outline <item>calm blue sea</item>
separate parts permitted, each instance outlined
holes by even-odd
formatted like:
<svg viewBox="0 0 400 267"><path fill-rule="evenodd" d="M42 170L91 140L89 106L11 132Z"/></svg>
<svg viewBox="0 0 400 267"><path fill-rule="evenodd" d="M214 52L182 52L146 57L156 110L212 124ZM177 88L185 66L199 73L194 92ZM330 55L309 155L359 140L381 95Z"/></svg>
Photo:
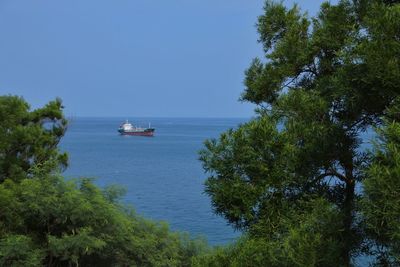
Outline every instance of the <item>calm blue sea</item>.
<svg viewBox="0 0 400 267"><path fill-rule="evenodd" d="M98 185L103 186L117 184L126 187L127 191L124 201L134 206L138 213L150 219L167 221L173 230L187 231L193 236L202 235L213 245L220 245L225 244L237 238L240 234L227 225L225 220L213 214L209 198L203 193L206 176L198 159L198 152L203 146L204 139L217 137L224 131L230 128L234 128L249 119L208 119L196 118L192 119L174 118L129 118L134 123L144 127L150 122L156 129L155 137L121 136L117 133L117 127L127 118L72 118L67 133L61 144L61 148L69 153L70 165L65 173L66 177L93 177ZM371 147L369 139L374 135L369 131L364 137L363 150ZM359 266L366 266L369 259L360 256L357 260Z"/></svg>
<svg viewBox="0 0 400 267"><path fill-rule="evenodd" d="M204 139L216 137L225 130L235 127L248 119L208 119L197 118L193 119L173 118L130 118L132 123L145 127L151 122L151 126L156 128L155 137L121 136L117 133L117 127L127 118L72 118L67 133L61 144L61 148L69 153L70 165L65 173L66 177L94 177L97 184L101 186L116 184L126 187L127 191L124 201L134 206L138 213L150 219L167 221L173 230L188 231L192 236L203 235L212 245L225 244L240 236L223 219L213 214L209 198L203 193L206 176L198 159L198 152L203 146Z"/></svg>

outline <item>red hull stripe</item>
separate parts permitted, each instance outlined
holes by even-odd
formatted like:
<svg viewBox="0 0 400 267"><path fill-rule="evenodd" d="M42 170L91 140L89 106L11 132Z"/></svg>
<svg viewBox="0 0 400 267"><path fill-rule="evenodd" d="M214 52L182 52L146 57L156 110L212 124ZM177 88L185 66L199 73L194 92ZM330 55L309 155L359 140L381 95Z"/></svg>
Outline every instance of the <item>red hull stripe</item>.
<svg viewBox="0 0 400 267"><path fill-rule="evenodd" d="M125 135L141 136L153 136L154 134L154 132L123 132L120 134Z"/></svg>

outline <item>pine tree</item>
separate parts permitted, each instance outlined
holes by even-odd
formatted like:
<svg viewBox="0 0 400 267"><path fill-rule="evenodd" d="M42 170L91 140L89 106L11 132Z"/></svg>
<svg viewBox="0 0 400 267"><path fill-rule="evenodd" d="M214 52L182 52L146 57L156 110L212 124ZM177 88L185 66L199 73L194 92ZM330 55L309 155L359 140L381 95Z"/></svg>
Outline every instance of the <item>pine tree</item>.
<svg viewBox="0 0 400 267"><path fill-rule="evenodd" d="M48 171L66 167L68 158L66 153L61 153L57 146L65 132L67 127L67 121L62 113L63 107L60 99L53 100L43 107L31 111L29 105L23 98L15 96L0 96L0 184L7 178L18 180L28 177L31 173L31 167L43 164L53 162L54 166L48 166Z"/></svg>
<svg viewBox="0 0 400 267"><path fill-rule="evenodd" d="M286 259L292 254L293 262L305 256L296 245L305 243L317 259L334 259L331 266L350 266L356 256L360 254L365 240L357 202L362 196L360 188L365 178L365 169L370 163L370 156L363 146L365 133L373 127L379 127L390 106L394 103L400 91L400 6L397 2L372 0L358 1L342 1L335 5L327 3L322 4L319 14L311 19L295 5L289 9L281 3L266 1L263 15L258 18L258 30L265 53L265 59L255 58L245 73L245 89L241 99L258 105L255 119L221 135L219 139L208 140L200 154L204 168L210 175L206 182L206 191L210 196L216 213L222 215L235 227L249 233L253 237L283 245L289 243L289 247L280 249ZM312 238L321 238L326 249L312 243ZM326 263L316 261L312 266L330 266ZM296 232L298 241L290 243Z"/></svg>

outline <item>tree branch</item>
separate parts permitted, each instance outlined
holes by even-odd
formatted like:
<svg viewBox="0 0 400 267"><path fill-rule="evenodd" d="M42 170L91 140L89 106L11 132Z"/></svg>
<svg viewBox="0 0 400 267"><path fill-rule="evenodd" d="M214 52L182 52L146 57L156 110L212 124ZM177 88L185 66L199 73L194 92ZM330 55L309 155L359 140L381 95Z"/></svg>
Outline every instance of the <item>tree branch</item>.
<svg viewBox="0 0 400 267"><path fill-rule="evenodd" d="M326 177L333 176L337 177L340 180L347 183L348 179L345 175L341 174L335 170L331 169L319 175L314 181L317 181L322 179Z"/></svg>

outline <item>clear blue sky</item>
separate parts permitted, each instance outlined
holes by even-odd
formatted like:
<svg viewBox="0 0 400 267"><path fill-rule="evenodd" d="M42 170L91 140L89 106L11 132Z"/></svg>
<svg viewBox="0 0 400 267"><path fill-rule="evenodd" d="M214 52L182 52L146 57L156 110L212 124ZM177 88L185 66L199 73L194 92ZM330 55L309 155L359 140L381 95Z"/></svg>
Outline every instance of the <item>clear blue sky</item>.
<svg viewBox="0 0 400 267"><path fill-rule="evenodd" d="M255 27L257 16L262 13L263 1L259 0L67 0L0 0L0 94L12 94L21 95L36 108L57 97L62 97L68 116L191 117L247 117L253 114L254 105L237 102L243 87L244 72L253 57L262 55ZM297 1L303 9L314 15L319 8L320 0ZM294 1L285 1L290 6Z"/></svg>

